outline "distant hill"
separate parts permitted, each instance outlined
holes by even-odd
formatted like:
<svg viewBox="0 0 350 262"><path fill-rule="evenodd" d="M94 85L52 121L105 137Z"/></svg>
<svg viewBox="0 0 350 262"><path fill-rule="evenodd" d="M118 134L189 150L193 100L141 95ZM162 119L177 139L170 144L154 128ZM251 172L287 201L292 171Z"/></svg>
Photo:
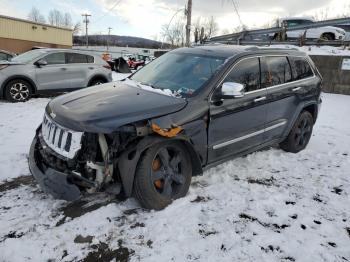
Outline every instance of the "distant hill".
<svg viewBox="0 0 350 262"><path fill-rule="evenodd" d="M89 38L89 45L95 45L102 46L102 45L106 46L107 45L107 41L109 38L109 45L112 46L130 47L143 48L149 48L156 49L161 48L161 42L148 39L144 38L128 36L110 35L111 36L105 35L90 35ZM73 41L74 45L84 45L85 43L85 36L74 36ZM164 43L163 48L170 48L170 44L165 44Z"/></svg>

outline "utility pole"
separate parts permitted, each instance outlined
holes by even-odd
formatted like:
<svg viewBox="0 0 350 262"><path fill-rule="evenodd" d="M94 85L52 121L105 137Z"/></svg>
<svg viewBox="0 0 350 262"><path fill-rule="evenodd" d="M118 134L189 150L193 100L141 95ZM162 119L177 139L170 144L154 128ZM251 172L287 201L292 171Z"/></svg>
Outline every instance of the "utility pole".
<svg viewBox="0 0 350 262"><path fill-rule="evenodd" d="M112 29L110 26L108 29L108 33L107 46L107 51L109 51L109 47L110 35Z"/></svg>
<svg viewBox="0 0 350 262"><path fill-rule="evenodd" d="M84 24L85 22L86 30L86 47L88 48L89 43L88 40L88 25L90 21L89 21L88 17L92 16L91 15L86 13L81 15L84 17L85 17L83 21Z"/></svg>
<svg viewBox="0 0 350 262"><path fill-rule="evenodd" d="M188 3L186 11L187 18L186 33L186 46L189 47L190 45L191 28L192 11L192 0L188 0Z"/></svg>

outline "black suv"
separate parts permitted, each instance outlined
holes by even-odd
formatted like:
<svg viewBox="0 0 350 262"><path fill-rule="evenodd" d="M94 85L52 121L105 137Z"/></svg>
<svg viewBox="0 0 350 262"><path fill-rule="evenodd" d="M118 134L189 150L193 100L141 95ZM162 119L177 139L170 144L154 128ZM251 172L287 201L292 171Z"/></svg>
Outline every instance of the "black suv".
<svg viewBox="0 0 350 262"><path fill-rule="evenodd" d="M202 46L198 47L177 49L160 57L125 80L83 90L61 96L51 101L47 106L43 121L37 131L31 147L29 160L30 170L43 190L57 198L74 201L83 194L104 191L128 197L135 196L144 208L160 210L170 204L172 200L185 196L188 191L192 176L202 174L204 170L230 159L267 147L279 144L283 150L296 153L307 146L319 111L322 79L314 64L306 54L296 50L232 46Z"/></svg>

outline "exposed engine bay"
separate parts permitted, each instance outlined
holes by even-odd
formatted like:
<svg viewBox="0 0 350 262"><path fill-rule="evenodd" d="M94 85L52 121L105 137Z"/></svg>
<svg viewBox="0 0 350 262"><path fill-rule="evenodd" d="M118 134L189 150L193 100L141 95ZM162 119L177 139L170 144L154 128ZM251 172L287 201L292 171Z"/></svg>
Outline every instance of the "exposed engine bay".
<svg viewBox="0 0 350 262"><path fill-rule="evenodd" d="M65 129L52 121L49 117L45 116L42 126L38 131L38 142L36 146L43 160L44 169L49 167L66 174L70 182L78 186L80 190L89 193L105 190L114 194L119 194L121 187L121 180L118 165L118 161L121 155L126 149L139 141L143 137L153 132L147 123L148 122L137 125L129 125L120 128L111 134L102 134L84 133L80 136L73 131Z"/></svg>
<svg viewBox="0 0 350 262"><path fill-rule="evenodd" d="M30 167L34 169L39 168L41 172L33 172L43 188L47 188L48 193L54 195L54 197L71 201L80 197L81 193L92 193L102 191L116 195L122 193L127 197L132 196L133 183L136 167L142 153L146 148L163 141L174 139L185 139L183 127L173 125L169 128L164 128L159 125L169 125L169 119L165 117L162 121L145 120L120 127L110 134L79 132L68 129L55 122L49 115L45 114L42 125L38 128L36 138L33 142L30 157L35 161L30 161ZM197 174L201 173L200 163L194 171ZM192 132L198 131L190 125ZM200 139L206 139L201 133ZM198 158L194 162L201 163ZM52 175L46 175L47 171ZM192 157L198 155L193 153Z"/></svg>

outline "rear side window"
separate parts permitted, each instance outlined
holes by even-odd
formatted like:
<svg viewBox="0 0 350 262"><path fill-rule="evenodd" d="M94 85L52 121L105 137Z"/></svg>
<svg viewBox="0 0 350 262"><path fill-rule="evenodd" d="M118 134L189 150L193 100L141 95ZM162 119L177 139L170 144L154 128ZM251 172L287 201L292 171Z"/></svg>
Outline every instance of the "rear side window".
<svg viewBox="0 0 350 262"><path fill-rule="evenodd" d="M264 69L262 73L262 82L265 88L266 87L278 85L279 85L290 82L292 81L292 77L291 68L289 63L286 57L280 56L274 57L270 56L272 57L265 57L265 65Z"/></svg>
<svg viewBox="0 0 350 262"><path fill-rule="evenodd" d="M67 63L71 64L78 63L92 63L94 62L94 58L91 56L82 54L74 53L67 53Z"/></svg>
<svg viewBox="0 0 350 262"><path fill-rule="evenodd" d="M65 54L63 53L54 53L47 55L44 59L47 63L48 65L61 64L65 64Z"/></svg>
<svg viewBox="0 0 350 262"><path fill-rule="evenodd" d="M90 63L94 63L94 57L92 56L87 55L87 62Z"/></svg>
<svg viewBox="0 0 350 262"><path fill-rule="evenodd" d="M312 77L314 74L310 65L306 60L305 58L299 57L289 57L290 60L292 65L293 71L293 80L300 80L305 78Z"/></svg>
<svg viewBox="0 0 350 262"><path fill-rule="evenodd" d="M238 62L233 69L225 79L224 82L232 82L239 83L245 85L245 92L247 92L254 91L260 89L260 63L258 58L248 58Z"/></svg>

